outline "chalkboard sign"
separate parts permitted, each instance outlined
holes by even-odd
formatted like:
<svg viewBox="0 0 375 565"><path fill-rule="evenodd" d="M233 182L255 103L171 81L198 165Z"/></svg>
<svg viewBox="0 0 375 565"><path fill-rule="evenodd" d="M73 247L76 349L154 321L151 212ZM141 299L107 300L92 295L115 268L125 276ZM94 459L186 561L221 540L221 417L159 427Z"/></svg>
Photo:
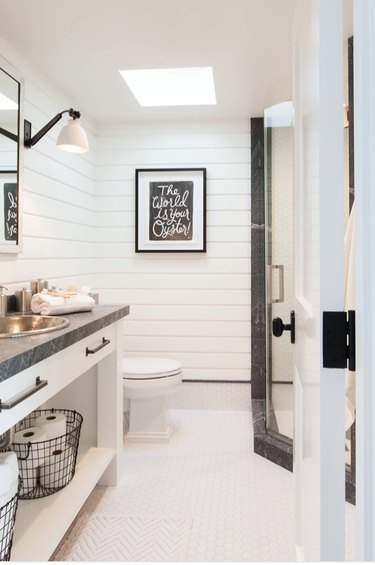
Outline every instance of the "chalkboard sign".
<svg viewBox="0 0 375 565"><path fill-rule="evenodd" d="M135 252L206 252L206 168L171 169L136 169L135 204Z"/></svg>
<svg viewBox="0 0 375 565"><path fill-rule="evenodd" d="M193 199L194 183L191 181L168 181L163 182L150 182L149 240L154 241L188 241L192 239L193 235Z"/></svg>
<svg viewBox="0 0 375 565"><path fill-rule="evenodd" d="M4 192L3 196L4 208L4 235L5 241L17 241L18 216L17 209L17 183L4 183L3 188Z"/></svg>

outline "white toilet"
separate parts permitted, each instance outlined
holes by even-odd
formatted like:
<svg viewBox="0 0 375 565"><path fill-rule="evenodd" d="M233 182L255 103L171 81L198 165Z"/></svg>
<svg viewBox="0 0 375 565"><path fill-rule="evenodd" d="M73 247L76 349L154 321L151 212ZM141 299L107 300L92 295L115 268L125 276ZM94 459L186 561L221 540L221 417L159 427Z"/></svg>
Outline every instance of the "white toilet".
<svg viewBox="0 0 375 565"><path fill-rule="evenodd" d="M182 383L182 366L179 361L165 358L130 357L123 359L124 412L129 412L129 426L125 438L126 443L135 442L159 443L168 442L173 432L173 428L170 421L167 397Z"/></svg>

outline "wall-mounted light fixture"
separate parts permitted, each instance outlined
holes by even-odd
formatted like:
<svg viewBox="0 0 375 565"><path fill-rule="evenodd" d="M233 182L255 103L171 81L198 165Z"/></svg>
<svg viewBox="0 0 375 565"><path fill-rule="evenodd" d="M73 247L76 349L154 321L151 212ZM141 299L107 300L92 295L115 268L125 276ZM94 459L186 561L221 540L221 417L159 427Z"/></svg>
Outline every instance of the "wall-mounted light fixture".
<svg viewBox="0 0 375 565"><path fill-rule="evenodd" d="M28 121L24 119L24 145L29 148L33 146L62 118L64 113L69 113L70 119L60 132L56 144L60 149L71 152L83 153L88 151L89 147L87 135L80 124L80 112L71 108L58 114L53 118L38 132L32 137L31 132L32 124Z"/></svg>
<svg viewBox="0 0 375 565"><path fill-rule="evenodd" d="M0 128L0 134L4 135L6 137L16 142L18 141L18 136L12 132L9 131L1 127Z"/></svg>

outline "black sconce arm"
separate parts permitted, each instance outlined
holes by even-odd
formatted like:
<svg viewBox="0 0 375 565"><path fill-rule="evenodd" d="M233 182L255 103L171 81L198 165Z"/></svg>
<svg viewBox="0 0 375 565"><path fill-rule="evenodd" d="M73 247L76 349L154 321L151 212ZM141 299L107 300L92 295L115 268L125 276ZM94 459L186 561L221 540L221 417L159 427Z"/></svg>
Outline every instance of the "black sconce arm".
<svg viewBox="0 0 375 565"><path fill-rule="evenodd" d="M80 118L80 112L74 110L71 108L59 113L53 118L38 132L31 138L31 122L24 120L24 145L29 148L36 144L62 117L63 114L68 112L70 117L74 119Z"/></svg>
<svg viewBox="0 0 375 565"><path fill-rule="evenodd" d="M0 134L1 134L16 142L18 141L18 135L15 134L1 127L0 128Z"/></svg>

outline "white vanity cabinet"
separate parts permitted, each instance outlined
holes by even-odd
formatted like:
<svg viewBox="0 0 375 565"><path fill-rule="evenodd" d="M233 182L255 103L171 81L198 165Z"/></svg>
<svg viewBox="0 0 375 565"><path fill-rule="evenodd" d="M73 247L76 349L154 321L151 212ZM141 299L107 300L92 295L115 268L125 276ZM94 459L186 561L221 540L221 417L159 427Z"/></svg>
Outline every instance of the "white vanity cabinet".
<svg viewBox="0 0 375 565"><path fill-rule="evenodd" d="M123 426L122 421L122 377L121 368L122 348L120 343L122 332L121 318L11 377L0 382L0 402L18 400L19 395L31 394L11 408L0 412L0 433L4 432L35 409L53 407L71 409L70 403L74 404L74 409L80 411L80 404L85 405L88 397L95 399L95 409L87 422L83 421L81 439L75 474L70 484L55 494L35 500L19 501L11 558L12 561L48 561L96 483L115 486L119 478L119 456L122 451ZM37 377L43 383L42 389L35 384Z"/></svg>

